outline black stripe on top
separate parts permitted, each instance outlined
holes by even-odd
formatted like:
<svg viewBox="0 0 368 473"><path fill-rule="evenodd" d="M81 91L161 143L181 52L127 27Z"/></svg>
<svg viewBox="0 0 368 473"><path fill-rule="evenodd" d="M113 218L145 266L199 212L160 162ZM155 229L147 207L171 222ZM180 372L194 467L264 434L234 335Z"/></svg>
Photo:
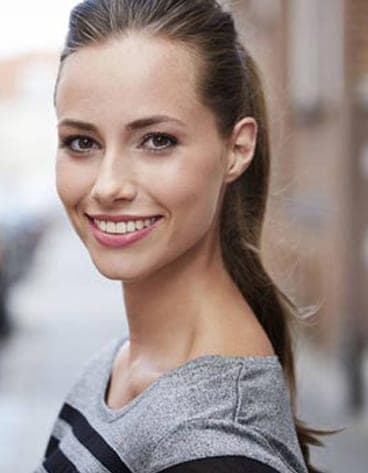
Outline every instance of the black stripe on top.
<svg viewBox="0 0 368 473"><path fill-rule="evenodd" d="M52 454L44 461L43 466L48 473L79 473L79 471L76 467L64 454L57 446Z"/></svg>
<svg viewBox="0 0 368 473"><path fill-rule="evenodd" d="M236 456L231 455L227 456L207 457L181 463L160 471L159 473L279 473L277 470L261 462L244 456L234 455Z"/></svg>
<svg viewBox="0 0 368 473"><path fill-rule="evenodd" d="M96 430L92 427L83 414L69 404L64 404L64 405L60 413L60 418L66 421L70 425L75 436L85 448L89 450L99 462L105 466L111 473L131 473L131 472L112 448Z"/></svg>

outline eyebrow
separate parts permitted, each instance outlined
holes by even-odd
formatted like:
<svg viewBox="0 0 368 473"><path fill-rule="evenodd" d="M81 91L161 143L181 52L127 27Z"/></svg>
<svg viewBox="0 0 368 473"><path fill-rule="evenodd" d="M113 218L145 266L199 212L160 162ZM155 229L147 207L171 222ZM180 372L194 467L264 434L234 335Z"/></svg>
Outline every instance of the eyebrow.
<svg viewBox="0 0 368 473"><path fill-rule="evenodd" d="M175 123L185 128L185 123L176 118L165 115L155 115L153 116L140 118L131 122L126 125L126 129L129 131L139 130L140 129L149 127L157 124L171 122ZM93 124L73 119L63 119L58 123L57 127L64 126L69 126L81 129L87 131L97 132L97 127Z"/></svg>

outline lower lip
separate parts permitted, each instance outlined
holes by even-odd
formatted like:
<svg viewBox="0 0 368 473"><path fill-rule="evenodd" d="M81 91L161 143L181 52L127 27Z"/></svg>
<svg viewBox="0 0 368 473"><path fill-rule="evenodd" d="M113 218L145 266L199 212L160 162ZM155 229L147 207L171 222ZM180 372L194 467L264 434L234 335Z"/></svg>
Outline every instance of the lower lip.
<svg viewBox="0 0 368 473"><path fill-rule="evenodd" d="M93 234L96 240L101 244L105 246L115 248L119 247L124 247L130 244L142 239L150 233L160 224L163 219L162 217L158 219L155 223L149 226L139 230L122 235L123 234L108 234L100 230L96 225L93 220L88 217L89 223Z"/></svg>

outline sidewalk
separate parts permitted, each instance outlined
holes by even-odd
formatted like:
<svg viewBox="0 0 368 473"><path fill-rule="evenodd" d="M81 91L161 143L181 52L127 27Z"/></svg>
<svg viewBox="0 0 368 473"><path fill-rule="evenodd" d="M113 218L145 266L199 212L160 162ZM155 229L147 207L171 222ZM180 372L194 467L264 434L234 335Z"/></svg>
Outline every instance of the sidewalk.
<svg viewBox="0 0 368 473"><path fill-rule="evenodd" d="M15 291L11 300L12 319L16 328L12 337L6 344L0 346L0 471L15 473L32 472L42 457L51 427L65 395L82 366L95 351L118 333L127 334L126 320L123 311L121 288L118 282L106 280L97 271L91 262L87 252L69 227L65 219L61 217L43 242L30 275ZM335 429L345 426L350 427L343 433L326 438L327 449L314 448L312 452L313 463L331 473L366 473L368 462L368 419L366 414L357 419L349 419L344 409L344 380L341 372L335 362L326 360L316 353L312 354L307 347L301 347L297 360L297 371L299 375L298 415L312 427L318 428Z"/></svg>

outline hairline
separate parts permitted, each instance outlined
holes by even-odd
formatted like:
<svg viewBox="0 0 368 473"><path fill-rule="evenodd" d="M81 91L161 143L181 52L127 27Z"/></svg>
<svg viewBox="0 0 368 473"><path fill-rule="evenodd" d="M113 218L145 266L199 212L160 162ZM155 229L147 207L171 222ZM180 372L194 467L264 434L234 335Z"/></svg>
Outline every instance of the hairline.
<svg viewBox="0 0 368 473"><path fill-rule="evenodd" d="M66 54L61 54L54 90L53 99L54 108L56 105L56 101L57 91L65 61L72 55L88 48L108 47L109 45L122 40L131 35L140 35L176 44L182 47L189 55L193 61L197 75L197 92L200 99L203 99L200 95L200 90L201 79L205 73L206 63L197 45L190 41L173 37L168 33L146 27L139 28L132 26L121 32L111 32L108 36L99 38L99 39L69 50Z"/></svg>

